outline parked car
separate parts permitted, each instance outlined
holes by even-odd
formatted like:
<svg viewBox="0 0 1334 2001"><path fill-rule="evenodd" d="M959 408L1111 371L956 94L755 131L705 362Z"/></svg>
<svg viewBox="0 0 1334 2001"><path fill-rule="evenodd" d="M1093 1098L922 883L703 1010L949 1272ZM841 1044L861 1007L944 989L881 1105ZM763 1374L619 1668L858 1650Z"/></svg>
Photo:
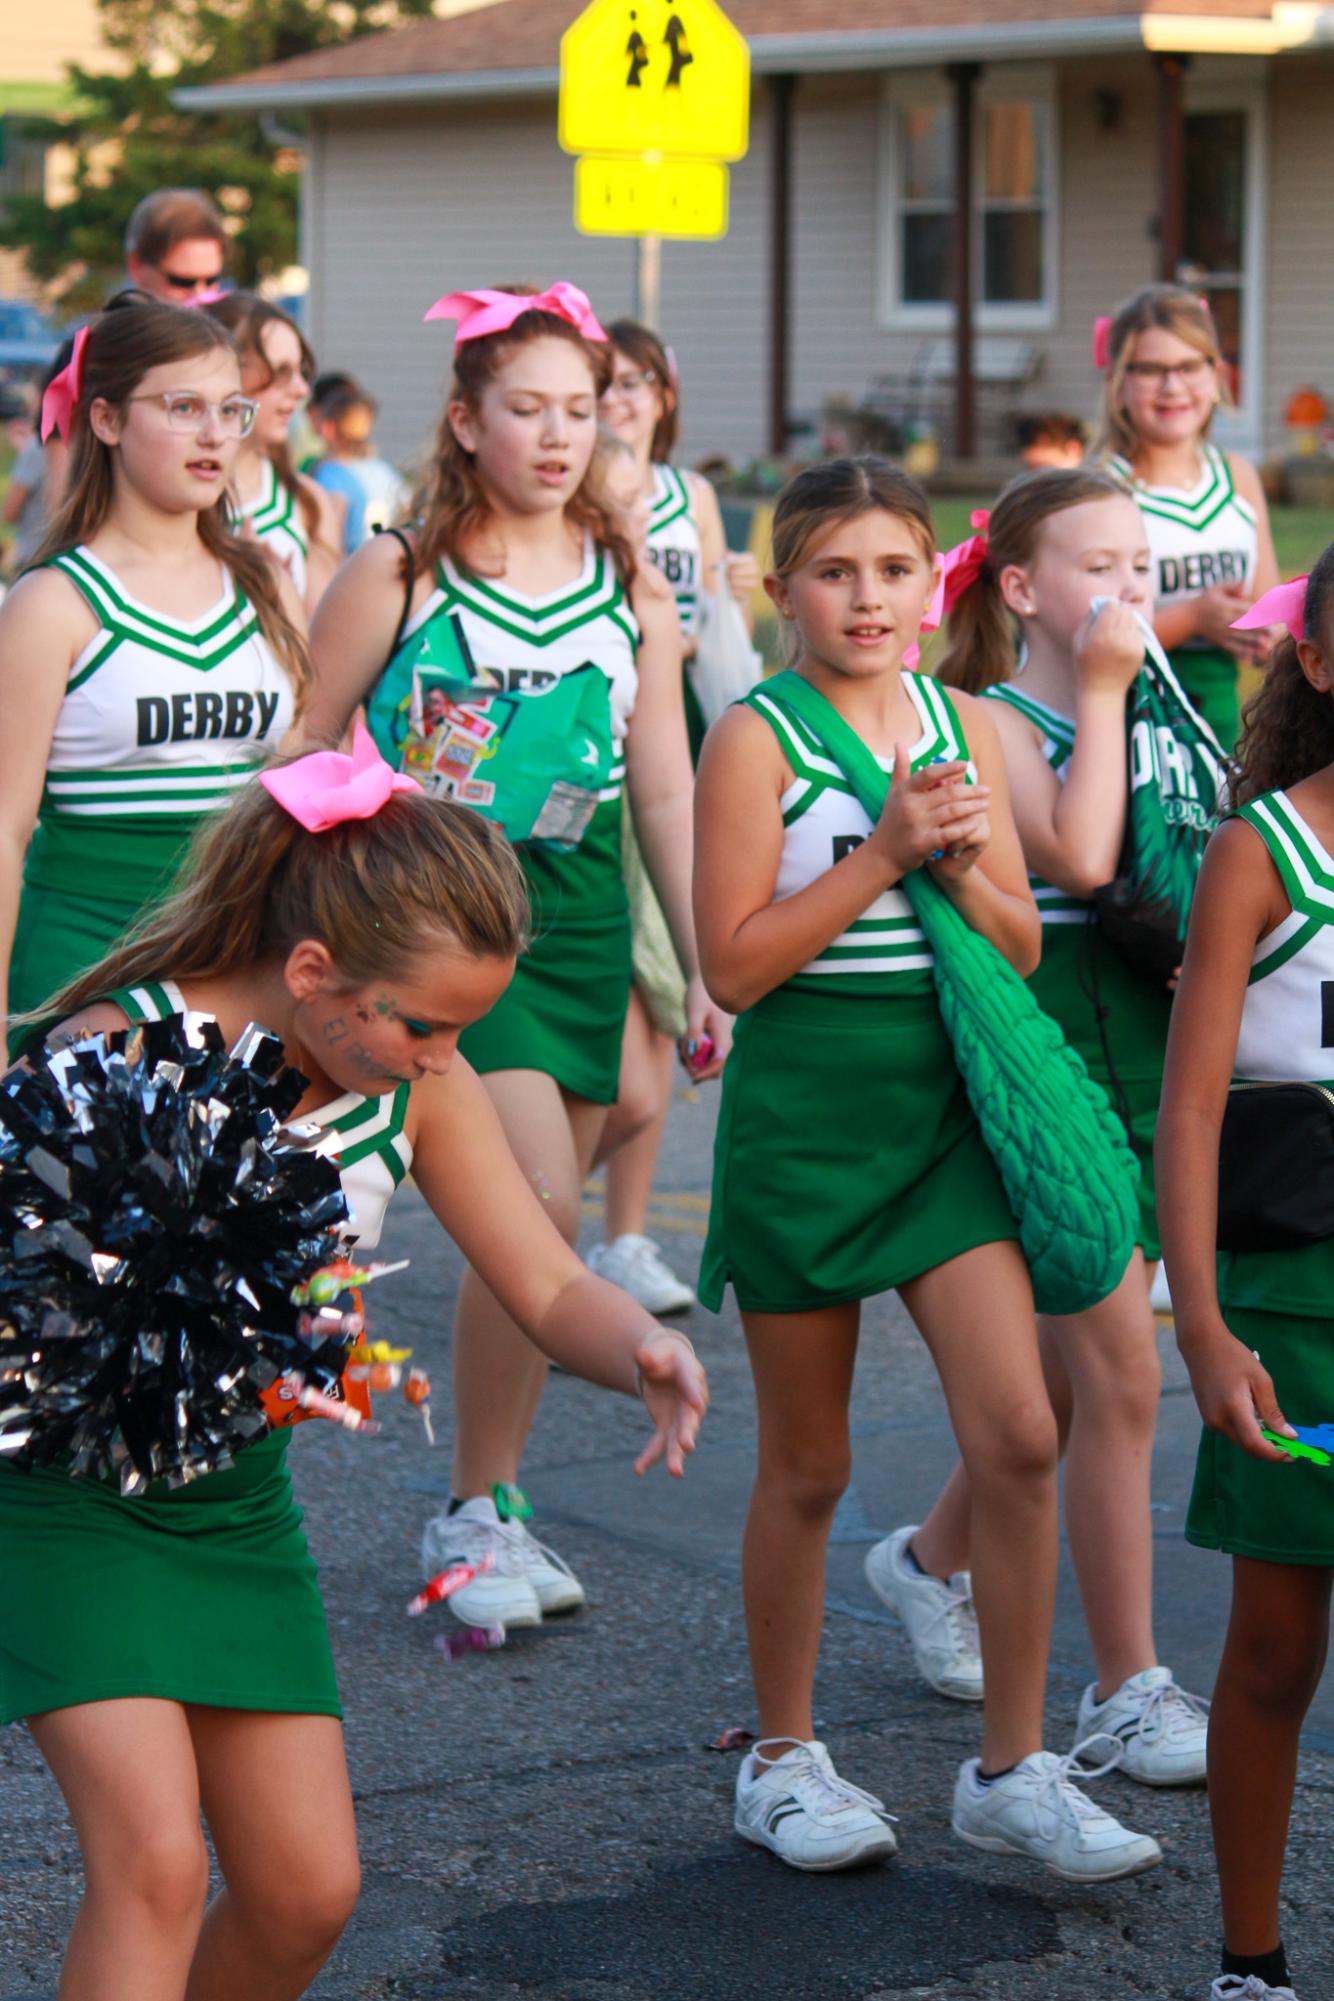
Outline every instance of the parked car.
<svg viewBox="0 0 1334 2001"><path fill-rule="evenodd" d="M62 337L62 330L51 317L29 301L12 297L0 297L0 380L30 380L43 374L54 357Z"/></svg>

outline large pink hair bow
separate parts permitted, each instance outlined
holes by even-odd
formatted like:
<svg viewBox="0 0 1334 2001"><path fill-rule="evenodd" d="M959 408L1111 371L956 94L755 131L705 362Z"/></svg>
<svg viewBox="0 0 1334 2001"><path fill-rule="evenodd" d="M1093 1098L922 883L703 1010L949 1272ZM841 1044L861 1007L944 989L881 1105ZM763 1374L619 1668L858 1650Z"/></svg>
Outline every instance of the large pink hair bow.
<svg viewBox="0 0 1334 2001"><path fill-rule="evenodd" d="M922 632L934 632L940 627L962 595L977 578L987 558L989 547L987 533L990 517L989 510L972 511L970 518L973 535L936 558L934 588L921 622ZM904 666L915 668L920 657L920 650L915 642L904 654Z"/></svg>
<svg viewBox="0 0 1334 2001"><path fill-rule="evenodd" d="M417 780L396 772L381 756L363 722L356 721L351 756L335 751L312 752L290 763L260 773L258 781L285 810L311 833L321 833L346 821L372 819L395 793L421 791Z"/></svg>
<svg viewBox="0 0 1334 2001"><path fill-rule="evenodd" d="M1305 635L1305 606L1308 578L1303 576L1273 588L1264 594L1240 617L1232 622L1232 629L1245 630L1261 629L1276 624L1283 624L1294 640L1300 641Z"/></svg>
<svg viewBox="0 0 1334 2001"><path fill-rule="evenodd" d="M49 383L43 395L40 417L40 438L44 443L54 431L67 442L71 434L74 410L82 395L85 355L90 329L84 325L75 333L69 362Z"/></svg>
<svg viewBox="0 0 1334 2001"><path fill-rule="evenodd" d="M545 291L531 296L490 289L450 293L437 300L426 313L423 320L456 319L456 344L507 330L525 312L542 311L564 319L587 340L606 341L608 336L594 314L589 299L579 287L560 280Z"/></svg>
<svg viewBox="0 0 1334 2001"><path fill-rule="evenodd" d="M1114 319L1109 315L1098 315L1093 321L1091 335L1091 357L1094 368L1100 372L1106 373L1112 366L1111 337Z"/></svg>

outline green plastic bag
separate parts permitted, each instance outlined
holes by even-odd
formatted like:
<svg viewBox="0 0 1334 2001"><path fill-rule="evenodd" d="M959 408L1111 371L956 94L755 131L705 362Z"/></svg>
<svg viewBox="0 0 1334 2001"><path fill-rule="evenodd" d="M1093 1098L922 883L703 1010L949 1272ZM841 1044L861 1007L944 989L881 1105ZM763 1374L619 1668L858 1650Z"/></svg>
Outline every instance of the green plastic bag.
<svg viewBox="0 0 1334 2001"><path fill-rule="evenodd" d="M932 948L939 1003L972 1106L1016 1217L1039 1312L1063 1316L1087 1309L1111 1293L1124 1275L1137 1240L1137 1164L1105 1094L1003 956L967 922L927 871L918 868L901 882ZM878 820L889 790L889 776L850 726L815 687L793 672L785 672L765 682L766 693L789 708L819 737L871 817Z"/></svg>
<svg viewBox="0 0 1334 2001"><path fill-rule="evenodd" d="M615 761L609 682L592 661L541 682L528 679L504 689L475 669L457 614L428 621L414 650L410 639L372 692L367 704L368 726L385 758L416 778L428 792L464 803L500 825L511 841L567 851L577 847L609 785Z"/></svg>
<svg viewBox="0 0 1334 2001"><path fill-rule="evenodd" d="M1204 850L1218 820L1228 759L1208 723L1192 705L1149 623L1140 618L1146 659L1128 693L1126 715L1129 792L1125 832L1115 880L1096 892L1093 900L1102 932L1131 968L1161 987L1181 965L1189 914ZM1095 612L1105 600L1094 600Z"/></svg>

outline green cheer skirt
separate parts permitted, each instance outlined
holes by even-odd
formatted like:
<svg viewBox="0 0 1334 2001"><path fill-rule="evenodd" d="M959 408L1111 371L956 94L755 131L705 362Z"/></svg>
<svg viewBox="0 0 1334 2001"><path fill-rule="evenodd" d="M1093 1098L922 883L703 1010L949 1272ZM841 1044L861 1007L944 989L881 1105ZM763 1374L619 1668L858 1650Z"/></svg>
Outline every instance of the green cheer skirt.
<svg viewBox="0 0 1334 2001"><path fill-rule="evenodd" d="M1185 1529L1186 1540L1197 1546L1276 1563L1334 1566L1334 1469L1298 1459L1283 1465L1256 1459L1217 1432L1202 1432ZM1334 1297L1326 1293L1323 1316L1223 1304L1230 1332L1257 1354L1274 1381L1279 1406L1291 1424L1317 1426L1334 1418ZM1288 1253L1266 1253L1277 1278Z"/></svg>
<svg viewBox="0 0 1334 2001"><path fill-rule="evenodd" d="M1192 704L1210 725L1224 750L1231 755L1240 734L1239 664L1235 657L1221 649L1205 648L1182 648L1169 655L1170 662Z"/></svg>
<svg viewBox="0 0 1334 2001"><path fill-rule="evenodd" d="M32 1011L119 944L147 909L170 891L199 819L173 816L145 823L53 815L39 822L27 855L10 967L8 1004L11 1014Z"/></svg>
<svg viewBox="0 0 1334 2001"><path fill-rule="evenodd" d="M508 988L490 1012L461 1035L459 1049L480 1074L524 1069L550 1075L566 1091L597 1104L613 1105L618 1094L622 1039L631 986L631 924L622 870L620 799L602 803L578 847L567 853L528 843L517 847L528 888L532 915L532 939Z"/></svg>
<svg viewBox="0 0 1334 2001"><path fill-rule="evenodd" d="M173 1490L157 1485L140 1498L124 1499L113 1485L74 1479L60 1469L26 1470L0 1463L0 1723L80 1704L137 1696L255 1711L341 1715L324 1611L286 1465L287 1433L276 1433L241 1451L232 1467Z"/></svg>
<svg viewBox="0 0 1334 2001"><path fill-rule="evenodd" d="M710 1221L699 1286L700 1300L716 1312L729 1281L743 1312L797 1313L880 1295L982 1244L1020 1236L1005 1192L968 1100L934 995L815 993L785 985L738 1018L733 1050L723 1074Z"/></svg>
<svg viewBox="0 0 1334 2001"><path fill-rule="evenodd" d="M1154 1147L1172 995L1133 972L1093 921L1044 925L1041 962L1027 982L1041 1008L1058 1023L1066 1039L1104 1090L1122 1123L1140 1167L1138 1242L1150 1262L1161 1257L1155 1198Z"/></svg>

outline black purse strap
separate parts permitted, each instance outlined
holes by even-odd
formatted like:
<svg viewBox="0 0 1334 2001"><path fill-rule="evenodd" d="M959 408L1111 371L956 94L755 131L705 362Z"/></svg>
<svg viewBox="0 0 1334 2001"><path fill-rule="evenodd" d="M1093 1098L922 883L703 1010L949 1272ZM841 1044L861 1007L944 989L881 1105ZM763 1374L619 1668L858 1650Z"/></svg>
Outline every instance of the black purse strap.
<svg viewBox="0 0 1334 2001"><path fill-rule="evenodd" d="M416 577L415 551L407 533L398 527L389 527L383 531L394 538L400 544L406 559L407 580L402 608L386 663L394 658L399 651L411 613Z"/></svg>

